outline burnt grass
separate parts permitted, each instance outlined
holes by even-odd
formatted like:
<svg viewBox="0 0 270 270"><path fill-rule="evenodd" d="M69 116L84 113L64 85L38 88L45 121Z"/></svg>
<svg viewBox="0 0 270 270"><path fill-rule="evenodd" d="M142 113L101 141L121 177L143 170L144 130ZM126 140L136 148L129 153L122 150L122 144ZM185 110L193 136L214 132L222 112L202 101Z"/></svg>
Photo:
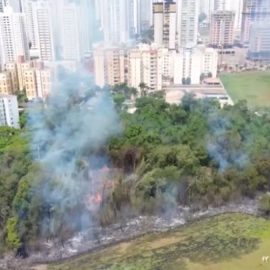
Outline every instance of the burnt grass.
<svg viewBox="0 0 270 270"><path fill-rule="evenodd" d="M258 248L261 241L260 233L270 229L269 221L263 219L241 214L227 214L210 218L190 224L166 233L148 235L127 243L128 247L120 247L123 244L87 255L56 265L49 265L49 270L69 270L73 269L80 270L85 270L96 269L101 270L105 269L116 270L150 270L173 269L186 270L188 261L201 264L216 263L240 257L251 253ZM159 243L160 240L163 244L157 248L154 243ZM168 239L175 238L172 244Z"/></svg>

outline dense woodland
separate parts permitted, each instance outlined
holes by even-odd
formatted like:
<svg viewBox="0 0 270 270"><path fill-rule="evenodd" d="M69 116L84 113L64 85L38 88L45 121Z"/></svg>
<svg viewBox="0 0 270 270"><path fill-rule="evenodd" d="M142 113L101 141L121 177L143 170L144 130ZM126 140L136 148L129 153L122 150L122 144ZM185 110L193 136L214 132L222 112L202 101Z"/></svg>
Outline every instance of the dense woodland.
<svg viewBox="0 0 270 270"><path fill-rule="evenodd" d="M148 214L173 213L173 208L180 204L196 207L218 206L232 200L240 200L245 196L253 198L258 194L263 194L270 190L270 114L258 115L248 109L246 102L242 101L233 106L220 107L216 100L195 100L190 96L185 96L181 105L170 105L165 102L162 93L138 98L136 102L137 111L133 114L127 113L123 101L137 92L133 89L124 91L114 90L114 99L123 126L121 135L110 138L101 149L95 150L107 156L109 168L117 170L112 190L104 199L94 220L103 226L112 222L122 220L139 213ZM71 225L62 220L66 213L78 212L81 205L69 203L62 209L56 209L58 205L46 205L36 191L44 181L49 181L56 176L44 172L39 163L33 160L29 145L30 138L26 128L20 131L5 127L0 127L0 249L17 249L23 245L34 246L37 239L55 237L65 239L81 227L77 224ZM270 207L270 198L264 195L262 209L269 213ZM44 227L44 218L49 219L54 217L54 230ZM82 157L78 157L78 172L86 170L81 161ZM54 184L53 188L62 188ZM77 106L76 101L71 106Z"/></svg>

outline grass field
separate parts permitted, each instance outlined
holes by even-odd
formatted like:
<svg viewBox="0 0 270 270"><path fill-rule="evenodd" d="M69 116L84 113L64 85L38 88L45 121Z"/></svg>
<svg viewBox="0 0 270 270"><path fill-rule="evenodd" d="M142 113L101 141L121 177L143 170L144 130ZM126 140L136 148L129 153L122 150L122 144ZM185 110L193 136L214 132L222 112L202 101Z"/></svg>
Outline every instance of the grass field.
<svg viewBox="0 0 270 270"><path fill-rule="evenodd" d="M270 72L261 72L248 72L229 74L225 74L221 75L222 81L229 95L230 95L234 102L241 100L247 100L248 104L251 108L258 107L270 107Z"/></svg>
<svg viewBox="0 0 270 270"><path fill-rule="evenodd" d="M94 269L125 270L233 270L270 270L270 263L262 263L262 256L270 256L270 221L263 219L240 214L229 214L203 220L170 232L159 234L154 234L143 237L136 240L120 244L92 254L82 256L59 265L49 265L48 270L89 270Z"/></svg>

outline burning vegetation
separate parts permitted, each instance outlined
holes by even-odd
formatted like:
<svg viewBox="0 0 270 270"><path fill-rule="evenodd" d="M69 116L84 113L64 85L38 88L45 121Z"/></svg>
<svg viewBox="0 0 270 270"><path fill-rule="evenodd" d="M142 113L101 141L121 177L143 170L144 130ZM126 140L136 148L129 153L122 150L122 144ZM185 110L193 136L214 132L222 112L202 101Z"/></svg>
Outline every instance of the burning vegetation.
<svg viewBox="0 0 270 270"><path fill-rule="evenodd" d="M0 226L3 232L0 237L10 249L31 248L37 249L41 242L57 238L63 245L74 233L96 228L106 228L112 224L120 224L123 231L130 219L142 214L149 215L155 214L170 217L174 216L179 205L197 208L212 206L218 207L233 201L239 201L246 197L253 198L259 193L268 191L270 186L270 150L269 145L270 135L269 114L258 115L248 109L245 102L221 108L216 100L195 100L187 95L179 106L166 104L161 94L138 98L136 102L136 113L128 114L121 104L115 103L117 93L110 94L109 89L96 89L84 74L68 74L62 71L53 93L45 103L40 102L32 103L28 111L29 120L26 130L30 143L30 151L27 137L23 142L16 139L19 134L11 134L12 140L5 142L9 147L1 148L0 161L4 169L0 177L0 182L4 187L0 202L1 209Z"/></svg>

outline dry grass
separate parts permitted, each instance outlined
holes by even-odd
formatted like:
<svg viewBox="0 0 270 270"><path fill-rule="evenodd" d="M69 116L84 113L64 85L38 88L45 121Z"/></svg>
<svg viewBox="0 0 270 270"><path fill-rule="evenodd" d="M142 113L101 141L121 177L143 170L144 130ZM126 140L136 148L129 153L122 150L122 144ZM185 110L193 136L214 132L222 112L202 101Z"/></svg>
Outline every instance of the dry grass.
<svg viewBox="0 0 270 270"><path fill-rule="evenodd" d="M149 235L130 242L117 245L98 252L83 256L62 264L49 266L48 270L87 270L96 269L125 270L160 270L165 269L172 270L176 269L185 270L228 270L249 270L270 269L270 265L263 264L261 260L261 256L270 255L270 249L270 222L261 218L257 218L245 215L235 214L230 214L203 220L177 230L165 233Z"/></svg>

